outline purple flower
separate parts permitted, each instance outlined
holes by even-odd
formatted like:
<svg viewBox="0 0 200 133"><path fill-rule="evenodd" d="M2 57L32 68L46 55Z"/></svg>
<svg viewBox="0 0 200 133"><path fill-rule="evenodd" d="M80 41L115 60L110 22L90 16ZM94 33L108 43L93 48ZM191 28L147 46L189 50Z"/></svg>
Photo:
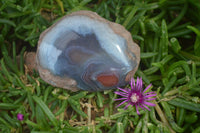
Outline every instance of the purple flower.
<svg viewBox="0 0 200 133"><path fill-rule="evenodd" d="M137 80L136 84L134 78L131 78L131 82L130 83L131 87L130 89L128 88L123 89L121 88L117 88L122 91L117 91L114 93L121 96L124 98L115 99L116 101L119 100L125 100L118 105L116 106L118 107L123 104L126 103L128 104L123 108L125 109L130 105L135 106L136 108L137 114L140 115L139 111L138 110L139 107L143 109L144 110L145 108L150 111L150 109L145 105L151 106L155 106L155 104L146 101L156 100L155 99L157 98L151 98L157 95L156 94L155 92L146 92L151 86L151 84L149 85L143 90L143 83L142 78L138 78L137 76Z"/></svg>
<svg viewBox="0 0 200 133"><path fill-rule="evenodd" d="M24 118L23 119L24 115L20 113L17 114L17 119L21 121L25 119Z"/></svg>

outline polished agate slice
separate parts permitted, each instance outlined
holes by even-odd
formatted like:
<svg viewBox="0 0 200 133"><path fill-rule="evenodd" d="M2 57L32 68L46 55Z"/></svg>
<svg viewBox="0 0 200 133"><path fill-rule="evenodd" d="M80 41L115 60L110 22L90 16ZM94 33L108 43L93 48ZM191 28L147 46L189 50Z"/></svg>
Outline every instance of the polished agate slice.
<svg viewBox="0 0 200 133"><path fill-rule="evenodd" d="M60 87L74 91L81 89L81 90L94 91L98 91L116 88L117 87L126 85L126 84L134 74L139 64L140 58L140 49L137 44L133 42L130 34L125 28L118 24L106 20L95 13L90 11L78 11L64 17L41 34L38 46L36 58L38 68L41 78L45 81L54 86Z"/></svg>

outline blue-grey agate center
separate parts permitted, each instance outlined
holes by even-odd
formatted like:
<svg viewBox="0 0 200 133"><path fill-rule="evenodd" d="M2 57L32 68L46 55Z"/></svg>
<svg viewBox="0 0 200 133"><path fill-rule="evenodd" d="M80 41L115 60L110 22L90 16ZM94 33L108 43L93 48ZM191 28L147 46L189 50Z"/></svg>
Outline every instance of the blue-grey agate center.
<svg viewBox="0 0 200 133"><path fill-rule="evenodd" d="M90 18L86 16L70 16L55 25L44 37L39 47L39 62L42 67L49 70L53 74L57 76L64 77L68 77L74 79L77 83L77 87L83 90L95 91L100 90L105 90L114 88L125 85L125 79L128 72L135 68L137 64L136 60L131 60L130 57L128 59L127 53L130 52L127 46L126 40L122 37L114 33L114 32L107 24ZM132 53L133 58L136 56ZM108 83L109 79L112 83Z"/></svg>

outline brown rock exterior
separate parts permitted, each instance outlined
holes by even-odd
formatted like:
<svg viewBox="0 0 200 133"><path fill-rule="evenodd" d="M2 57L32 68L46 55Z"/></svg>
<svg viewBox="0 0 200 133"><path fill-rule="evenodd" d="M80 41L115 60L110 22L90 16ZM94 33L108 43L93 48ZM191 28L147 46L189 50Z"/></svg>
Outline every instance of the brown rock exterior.
<svg viewBox="0 0 200 133"><path fill-rule="evenodd" d="M35 61L36 59L35 60L36 53L34 52L26 52L24 55L24 60L25 68L25 72L31 75L32 75L34 70L37 70L37 66Z"/></svg>
<svg viewBox="0 0 200 133"><path fill-rule="evenodd" d="M136 60L137 64L137 65L133 70L128 73L125 80L128 82L135 73L138 67L140 60L140 50L139 46L135 43L133 42L131 34L121 25L116 23L111 22L103 18L96 13L95 12L87 11L77 11L65 16L60 20L44 31L40 36L40 38L38 44L38 49L40 45L43 38L50 30L64 19L65 19L71 16L86 16L93 19L104 23L109 25L109 26L114 32L122 37L126 40L128 45L128 49L135 54L136 58L132 60ZM74 91L80 90L80 88L77 88L77 83L75 80L68 77L61 77L53 75L49 70L42 68L38 60L38 52L37 50L36 57L36 61L38 70L41 77L44 81L54 86ZM127 53L130 58L132 58L131 53Z"/></svg>

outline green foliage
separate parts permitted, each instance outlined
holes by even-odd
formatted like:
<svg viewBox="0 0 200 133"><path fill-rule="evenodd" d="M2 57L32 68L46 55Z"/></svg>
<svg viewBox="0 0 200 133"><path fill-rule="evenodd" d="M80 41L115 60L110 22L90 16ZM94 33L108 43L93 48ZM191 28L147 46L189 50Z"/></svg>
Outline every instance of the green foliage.
<svg viewBox="0 0 200 133"><path fill-rule="evenodd" d="M115 132L121 133L126 132L163 132L167 133L172 132L191 132L198 133L200 129L200 66L200 5L199 0L101 0L97 1L87 0L43 0L39 1L31 0L0 0L0 58L0 132L8 133L13 132L18 133L25 132L38 133L42 132L49 133L57 132L62 133L69 133L80 132L82 133L95 132L99 133L106 132L110 133ZM31 50L36 48L40 33L58 20L63 16L77 10L91 10L96 12L105 18L112 21L123 25L132 35L133 40L140 45L141 53L141 62L136 75L142 77L146 85L152 83L153 87L152 90L157 91L157 99L155 108L151 107L151 112L140 110L141 115L138 116L134 107L130 107L126 110L122 109L123 106L117 109L115 108L117 95L112 90L101 92L85 92L87 91L72 92L50 86L41 79L38 74L28 75L24 67L23 55L26 49ZM17 120L17 113L24 113L24 121Z"/></svg>

